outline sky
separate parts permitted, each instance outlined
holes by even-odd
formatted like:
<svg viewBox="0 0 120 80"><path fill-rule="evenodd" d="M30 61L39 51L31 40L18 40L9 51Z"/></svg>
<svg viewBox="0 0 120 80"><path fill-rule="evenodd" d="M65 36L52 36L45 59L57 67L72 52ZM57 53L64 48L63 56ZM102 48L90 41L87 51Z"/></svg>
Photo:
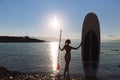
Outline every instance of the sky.
<svg viewBox="0 0 120 80"><path fill-rule="evenodd" d="M93 12L97 15L100 23L101 39L104 40L120 40L120 0L0 0L0 35L17 36L25 36L44 37L59 37L59 32L61 28L63 30L62 37L65 38L75 38L79 39L81 38L83 22L85 17L88 13ZM51 23L55 24L55 20L57 20L57 24L59 28L57 28L55 29Z"/></svg>

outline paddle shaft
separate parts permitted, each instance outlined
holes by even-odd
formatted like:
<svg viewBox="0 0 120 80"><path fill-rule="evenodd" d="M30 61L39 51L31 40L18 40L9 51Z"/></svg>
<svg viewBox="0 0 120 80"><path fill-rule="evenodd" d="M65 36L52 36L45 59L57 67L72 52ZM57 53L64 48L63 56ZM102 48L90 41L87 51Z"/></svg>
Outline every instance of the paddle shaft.
<svg viewBox="0 0 120 80"><path fill-rule="evenodd" d="M58 64L59 62L59 57L60 51L59 47L61 44L61 40L62 34L62 30L60 30L60 36L59 41L58 52Z"/></svg>

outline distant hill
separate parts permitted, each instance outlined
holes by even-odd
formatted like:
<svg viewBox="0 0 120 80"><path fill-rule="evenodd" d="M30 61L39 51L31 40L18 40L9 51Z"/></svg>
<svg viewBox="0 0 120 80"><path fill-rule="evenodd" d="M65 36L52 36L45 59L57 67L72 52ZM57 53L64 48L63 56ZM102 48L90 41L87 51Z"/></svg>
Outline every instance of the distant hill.
<svg viewBox="0 0 120 80"><path fill-rule="evenodd" d="M0 42L47 42L44 40L37 39L35 38L31 38L28 36L21 37L13 36L0 36Z"/></svg>

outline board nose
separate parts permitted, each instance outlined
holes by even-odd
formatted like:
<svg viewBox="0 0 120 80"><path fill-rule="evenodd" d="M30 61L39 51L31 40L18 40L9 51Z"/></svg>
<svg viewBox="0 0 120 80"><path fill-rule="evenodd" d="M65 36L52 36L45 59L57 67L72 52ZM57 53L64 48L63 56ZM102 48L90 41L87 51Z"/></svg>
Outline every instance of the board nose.
<svg viewBox="0 0 120 80"><path fill-rule="evenodd" d="M95 26L99 26L98 19L97 15L93 13L89 13L89 15L88 13L85 20L87 21L85 21L90 28L92 30Z"/></svg>

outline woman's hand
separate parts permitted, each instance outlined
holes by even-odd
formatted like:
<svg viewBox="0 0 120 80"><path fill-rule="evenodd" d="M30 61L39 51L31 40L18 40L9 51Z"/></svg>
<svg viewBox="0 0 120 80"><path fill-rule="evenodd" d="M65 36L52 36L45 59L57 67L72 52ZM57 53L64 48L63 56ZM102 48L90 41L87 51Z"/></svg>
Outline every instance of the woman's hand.
<svg viewBox="0 0 120 80"><path fill-rule="evenodd" d="M79 49L81 45L82 46L83 43L82 41L78 47Z"/></svg>
<svg viewBox="0 0 120 80"><path fill-rule="evenodd" d="M61 51L60 45L59 48Z"/></svg>
<svg viewBox="0 0 120 80"><path fill-rule="evenodd" d="M59 45L59 49L62 51L61 47Z"/></svg>
<svg viewBox="0 0 120 80"><path fill-rule="evenodd" d="M83 42L81 42L80 46L84 45L83 44Z"/></svg>

